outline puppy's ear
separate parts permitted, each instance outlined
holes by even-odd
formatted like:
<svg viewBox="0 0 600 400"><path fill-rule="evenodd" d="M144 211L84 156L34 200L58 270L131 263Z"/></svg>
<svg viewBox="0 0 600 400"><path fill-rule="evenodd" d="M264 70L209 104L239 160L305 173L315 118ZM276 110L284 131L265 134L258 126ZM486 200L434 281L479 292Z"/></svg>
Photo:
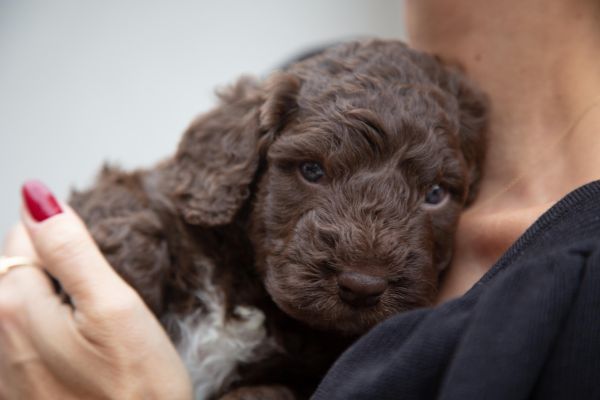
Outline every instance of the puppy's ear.
<svg viewBox="0 0 600 400"><path fill-rule="evenodd" d="M479 180L481 176L483 165L483 161L485 157L486 134L488 118L489 104L487 96L470 82L460 73L454 69L450 69L446 84L447 90L454 95L458 102L459 120L459 137L461 148L463 154L469 170L469 187L466 199L466 205L473 201L477 192Z"/></svg>
<svg viewBox="0 0 600 400"><path fill-rule="evenodd" d="M266 81L265 85L266 99L261 109L260 118L261 126L270 131L271 135L275 135L283 129L290 121L294 116L298 109L297 98L301 83L300 79L293 74L280 72L273 75Z"/></svg>
<svg viewBox="0 0 600 400"><path fill-rule="evenodd" d="M170 188L176 207L187 222L194 225L213 226L224 225L231 222L250 194L250 187L257 173L261 155L270 144L287 119L291 116L295 101L296 86L282 79L277 84L277 79L261 84L251 78L241 78L237 83L219 93L220 105L210 112L199 117L186 131L171 165Z"/></svg>

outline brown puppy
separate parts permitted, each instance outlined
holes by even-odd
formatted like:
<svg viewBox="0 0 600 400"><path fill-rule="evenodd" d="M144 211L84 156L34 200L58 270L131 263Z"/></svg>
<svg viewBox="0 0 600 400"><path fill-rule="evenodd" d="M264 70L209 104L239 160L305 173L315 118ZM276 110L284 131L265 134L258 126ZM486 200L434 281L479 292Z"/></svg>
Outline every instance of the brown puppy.
<svg viewBox="0 0 600 400"><path fill-rule="evenodd" d="M196 120L186 132L175 156L152 169L128 173L106 167L94 188L73 195L72 204L85 220L109 261L138 291L168 329L189 368L199 398L306 398L334 359L357 336L393 314L430 304L435 294L438 276L451 259L453 234L460 211L474 194L483 156L483 134L486 111L485 98L460 75L431 56L409 49L400 42L372 40L338 45L296 63L262 81L244 78L220 95L221 105Z"/></svg>

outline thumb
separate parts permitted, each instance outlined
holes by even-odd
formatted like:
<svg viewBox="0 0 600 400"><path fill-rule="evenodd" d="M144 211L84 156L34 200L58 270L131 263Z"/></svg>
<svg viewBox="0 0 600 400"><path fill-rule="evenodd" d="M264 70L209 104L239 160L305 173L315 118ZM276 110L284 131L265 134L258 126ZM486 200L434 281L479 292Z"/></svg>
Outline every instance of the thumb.
<svg viewBox="0 0 600 400"><path fill-rule="evenodd" d="M43 268L59 282L77 308L93 307L107 297L115 294L126 287L125 283L108 263L101 253L81 220L71 208L64 204L60 204L46 186L38 181L27 181L22 188L24 207L22 214L22 220Z"/></svg>

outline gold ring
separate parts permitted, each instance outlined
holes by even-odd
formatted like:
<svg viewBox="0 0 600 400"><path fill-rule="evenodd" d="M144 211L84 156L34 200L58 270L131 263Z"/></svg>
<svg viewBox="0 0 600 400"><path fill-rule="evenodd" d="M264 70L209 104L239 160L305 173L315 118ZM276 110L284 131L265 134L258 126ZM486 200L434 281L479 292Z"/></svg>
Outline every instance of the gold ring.
<svg viewBox="0 0 600 400"><path fill-rule="evenodd" d="M0 256L0 277L8 273L12 269L17 267L26 266L32 266L36 267L38 266L35 260L31 258L18 256L12 257Z"/></svg>

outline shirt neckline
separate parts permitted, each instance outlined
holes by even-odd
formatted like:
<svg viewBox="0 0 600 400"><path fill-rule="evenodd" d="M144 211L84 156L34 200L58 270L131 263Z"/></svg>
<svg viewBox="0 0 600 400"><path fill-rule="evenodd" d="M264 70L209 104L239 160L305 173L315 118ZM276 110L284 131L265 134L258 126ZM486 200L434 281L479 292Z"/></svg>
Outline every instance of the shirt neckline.
<svg viewBox="0 0 600 400"><path fill-rule="evenodd" d="M512 264L535 239L541 234L547 232L549 228L562 219L571 212L576 211L578 205L596 196L600 193L600 180L596 180L579 187L566 195L545 212L526 230L476 283L461 297L466 298L474 296L498 274Z"/></svg>

